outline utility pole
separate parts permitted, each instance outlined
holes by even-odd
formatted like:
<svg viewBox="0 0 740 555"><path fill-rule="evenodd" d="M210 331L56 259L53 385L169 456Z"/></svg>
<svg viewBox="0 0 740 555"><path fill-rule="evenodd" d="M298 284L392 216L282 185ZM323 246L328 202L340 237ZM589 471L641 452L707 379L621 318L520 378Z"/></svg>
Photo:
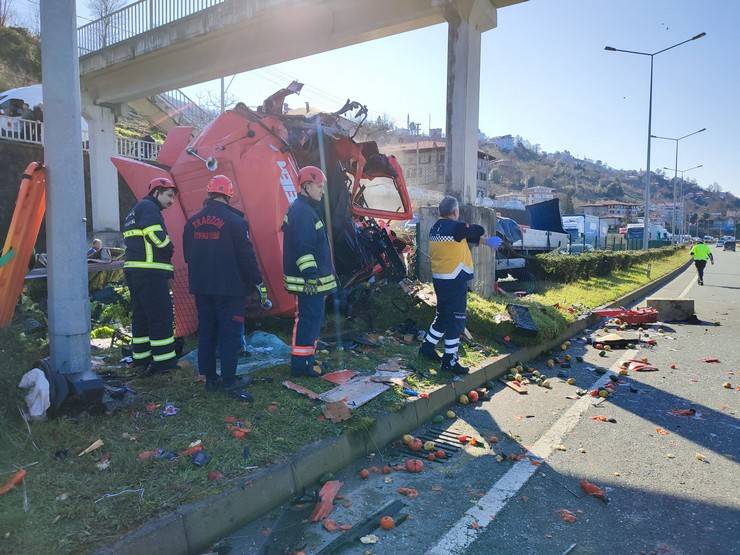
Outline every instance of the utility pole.
<svg viewBox="0 0 740 555"><path fill-rule="evenodd" d="M44 113L44 155L47 175L46 218L46 232L48 255L48 304L50 349L53 369L63 374L88 374L90 369L90 313L87 277L85 200L81 131L81 108L75 0L42 0L40 5L42 70Z"/></svg>

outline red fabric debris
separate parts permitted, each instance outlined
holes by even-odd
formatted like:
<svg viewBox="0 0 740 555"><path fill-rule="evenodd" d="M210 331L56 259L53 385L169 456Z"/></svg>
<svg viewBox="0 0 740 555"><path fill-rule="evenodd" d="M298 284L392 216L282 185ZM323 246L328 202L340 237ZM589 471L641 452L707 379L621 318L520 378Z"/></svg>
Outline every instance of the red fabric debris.
<svg viewBox="0 0 740 555"><path fill-rule="evenodd" d="M604 490L598 486L586 480L581 480L579 483L581 488L587 495L595 497L601 500L606 503L607 499Z"/></svg>
<svg viewBox="0 0 740 555"><path fill-rule="evenodd" d="M327 517L332 512L334 500L344 482L332 480L325 483L322 487L319 493L320 500L316 505L311 515L311 522L317 522Z"/></svg>
<svg viewBox="0 0 740 555"><path fill-rule="evenodd" d="M591 416L591 419L595 421L604 422L608 422L609 420L609 418L607 416L603 415L594 415L596 416Z"/></svg>
<svg viewBox="0 0 740 555"><path fill-rule="evenodd" d="M563 521L569 523L573 523L577 521L577 517L570 511L566 509L562 508L564 509L559 509L558 512Z"/></svg>
<svg viewBox="0 0 740 555"><path fill-rule="evenodd" d="M669 411L671 415L680 416L684 416L689 417L694 416L696 412L694 408L691 408L687 409L673 409Z"/></svg>
<svg viewBox="0 0 740 555"><path fill-rule="evenodd" d="M350 370L344 369L346 370L336 371L322 376L323 380L333 383L337 385L340 385L345 383L357 375L357 372Z"/></svg>

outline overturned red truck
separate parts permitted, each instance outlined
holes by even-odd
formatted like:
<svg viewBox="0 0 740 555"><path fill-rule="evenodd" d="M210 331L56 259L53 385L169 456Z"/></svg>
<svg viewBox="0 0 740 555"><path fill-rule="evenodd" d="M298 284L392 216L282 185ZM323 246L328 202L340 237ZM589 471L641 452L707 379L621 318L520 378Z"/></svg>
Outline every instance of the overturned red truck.
<svg viewBox="0 0 740 555"><path fill-rule="evenodd" d="M168 177L178 186L178 202L162 213L175 248L173 289L176 335L183 336L196 332L197 322L194 300L188 292L187 268L182 251L182 231L187 218L199 211L205 199L207 181L216 173L228 176L233 181L236 191L231 204L244 212L250 224L250 234L261 271L273 303L270 316L294 315L295 299L282 288L282 221L290 204L297 197L296 176L299 167L313 165L324 168L328 180L324 208L341 295L346 295L354 286L380 273L401 279L406 270L400 254L409 247L391 232L387 225L389 220L411 220L412 210L402 170L395 157L381 154L375 142L355 142L354 137L367 116L367 109L356 102L348 102L338 112L310 115L290 115L282 113L286 96L300 91L301 84L294 83L269 97L259 109L253 111L241 103L217 117L193 139L191 127L176 127L170 131L154 164L116 156L111 160L138 200L146 194L148 184L154 177ZM257 307L246 306L248 314ZM342 117L353 112L352 118Z"/></svg>

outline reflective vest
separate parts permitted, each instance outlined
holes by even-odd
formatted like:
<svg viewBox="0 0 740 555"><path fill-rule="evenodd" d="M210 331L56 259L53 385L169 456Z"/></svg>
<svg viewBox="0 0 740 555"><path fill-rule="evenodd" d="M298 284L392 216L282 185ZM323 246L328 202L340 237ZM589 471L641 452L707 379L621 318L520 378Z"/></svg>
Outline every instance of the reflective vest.
<svg viewBox="0 0 740 555"><path fill-rule="evenodd" d="M125 218L123 235L126 248L124 269L131 270L163 271L173 274L173 266L171 262L173 247L167 232L159 204L153 197L147 196L137 203Z"/></svg>
<svg viewBox="0 0 740 555"><path fill-rule="evenodd" d="M429 254L431 259L432 275L434 279L449 280L455 279L459 276L466 280L473 279L474 269L472 255L467 242L477 243L485 230L479 225L469 225L463 222L445 218L441 218L430 228L429 241Z"/></svg>
<svg viewBox="0 0 740 555"><path fill-rule="evenodd" d="M284 221L282 228L284 235L283 254L284 286L287 291L294 294L304 293L307 280L312 280L318 294L326 294L336 289L337 285L326 228L318 212L318 204L312 201L304 195L299 195L290 207Z"/></svg>
<svg viewBox="0 0 740 555"><path fill-rule="evenodd" d="M704 243L696 243L691 249L690 253L695 261L706 261L711 255L710 247Z"/></svg>

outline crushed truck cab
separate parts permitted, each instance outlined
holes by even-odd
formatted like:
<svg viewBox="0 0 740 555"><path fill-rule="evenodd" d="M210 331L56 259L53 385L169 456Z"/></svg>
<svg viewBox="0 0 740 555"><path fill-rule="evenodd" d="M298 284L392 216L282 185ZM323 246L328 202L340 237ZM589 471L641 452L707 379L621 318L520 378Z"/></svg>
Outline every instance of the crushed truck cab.
<svg viewBox="0 0 740 555"><path fill-rule="evenodd" d="M412 218L412 209L402 170L395 157L381 154L375 142L357 143L353 138L367 113L365 107L350 101L339 112L304 115L283 114L284 98L300 89L300 84L294 83L270 96L258 110L252 110L241 103L220 115L193 138L193 127L176 127L170 131L155 163L150 164L118 156L111 157L114 164L138 200L146 195L148 183L155 177L168 177L178 188L178 201L162 213L175 248L173 292L177 336L196 332L197 322L194 300L188 291L187 266L182 255L182 231L187 219L200 210L206 197L206 184L214 174L224 174L232 180L236 191L231 204L246 214L257 259L273 305L267 315L292 316L295 310L295 297L284 290L282 279L283 238L281 228L286 211L298 194L296 176L299 168L310 164L322 168L327 176L323 218L328 226L334 263L340 287L344 291L378 273L401 280L407 272L399 254L408 248L386 225L389 220L407 220ZM247 314L257 315L260 311L248 304ZM344 113L357 111L352 118L345 118Z"/></svg>

